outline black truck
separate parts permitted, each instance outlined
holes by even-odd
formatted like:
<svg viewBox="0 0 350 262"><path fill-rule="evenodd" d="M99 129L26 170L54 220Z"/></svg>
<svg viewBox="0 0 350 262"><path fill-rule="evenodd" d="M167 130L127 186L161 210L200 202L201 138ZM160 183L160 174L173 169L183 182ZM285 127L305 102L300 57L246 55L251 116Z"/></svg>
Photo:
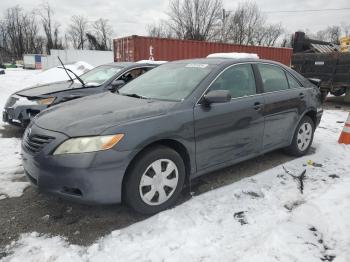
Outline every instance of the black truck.
<svg viewBox="0 0 350 262"><path fill-rule="evenodd" d="M337 46L331 43L311 39L307 38L303 32L296 32L293 41L293 45L292 68L307 78L316 78L322 80L320 87L322 94L324 100L329 93L335 96L340 96L346 94L345 101L350 102L350 52L340 52Z"/></svg>

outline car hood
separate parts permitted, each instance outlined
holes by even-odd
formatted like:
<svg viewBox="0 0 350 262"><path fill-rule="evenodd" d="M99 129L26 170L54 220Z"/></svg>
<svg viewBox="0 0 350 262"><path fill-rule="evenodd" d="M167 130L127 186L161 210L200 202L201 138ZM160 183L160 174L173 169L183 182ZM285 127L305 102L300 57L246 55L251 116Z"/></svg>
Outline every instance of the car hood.
<svg viewBox="0 0 350 262"><path fill-rule="evenodd" d="M113 93L105 93L94 95L60 104L44 111L35 118L34 124L42 128L63 133L71 137L97 135L101 134L107 128L142 119L163 115L173 108L176 102L161 101L145 99L141 99L118 95Z"/></svg>
<svg viewBox="0 0 350 262"><path fill-rule="evenodd" d="M68 81L63 81L61 82L57 82L38 86L27 88L20 91L16 92L17 95L28 97L38 97L55 93L67 90L74 88L81 88L82 86L83 85L74 82Z"/></svg>

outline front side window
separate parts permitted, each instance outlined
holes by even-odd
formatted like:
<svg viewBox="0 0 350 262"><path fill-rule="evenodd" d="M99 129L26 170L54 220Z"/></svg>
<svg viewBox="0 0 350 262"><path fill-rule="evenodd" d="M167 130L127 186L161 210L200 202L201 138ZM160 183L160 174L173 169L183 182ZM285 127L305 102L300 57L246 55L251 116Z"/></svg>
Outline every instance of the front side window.
<svg viewBox="0 0 350 262"><path fill-rule="evenodd" d="M252 68L251 64L243 64L241 65L236 65L228 69L221 74L210 87L210 90L228 90L230 93L232 98L247 96L256 94L256 87L254 74Z"/></svg>
<svg viewBox="0 0 350 262"><path fill-rule="evenodd" d="M126 83L130 82L130 81L135 79L143 74L149 70L151 69L148 67L144 67L146 68L139 68L133 69L123 74L119 79L124 81Z"/></svg>
<svg viewBox="0 0 350 262"><path fill-rule="evenodd" d="M176 101L180 101L190 95L198 85L213 69L216 65L197 63L168 63L151 70L146 74L144 74L122 87L118 92L122 95L134 95L152 99Z"/></svg>
<svg viewBox="0 0 350 262"><path fill-rule="evenodd" d="M80 77L84 82L86 84L90 86L92 85L96 85L97 86L102 84L108 80L112 77L123 68L114 66L109 66L105 65L107 66L100 66L95 68L80 76Z"/></svg>
<svg viewBox="0 0 350 262"><path fill-rule="evenodd" d="M272 92L289 89L289 87L284 70L276 66L265 64L258 64L258 66L263 83L265 93L266 92Z"/></svg>

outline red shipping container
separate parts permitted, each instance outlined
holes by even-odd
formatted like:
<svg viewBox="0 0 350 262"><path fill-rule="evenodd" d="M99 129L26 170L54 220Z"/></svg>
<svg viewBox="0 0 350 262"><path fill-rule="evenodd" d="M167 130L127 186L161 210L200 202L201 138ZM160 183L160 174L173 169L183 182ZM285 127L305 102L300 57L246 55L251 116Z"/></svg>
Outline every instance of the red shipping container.
<svg viewBox="0 0 350 262"><path fill-rule="evenodd" d="M291 65L292 48L281 48L257 46L251 46L221 43L187 40L169 39L165 38L147 37L134 35L126 37L113 40L114 50L114 62L147 60L170 61L195 58L203 58L212 53L242 52L245 53L256 53L262 59L267 59L277 61L289 66Z"/></svg>

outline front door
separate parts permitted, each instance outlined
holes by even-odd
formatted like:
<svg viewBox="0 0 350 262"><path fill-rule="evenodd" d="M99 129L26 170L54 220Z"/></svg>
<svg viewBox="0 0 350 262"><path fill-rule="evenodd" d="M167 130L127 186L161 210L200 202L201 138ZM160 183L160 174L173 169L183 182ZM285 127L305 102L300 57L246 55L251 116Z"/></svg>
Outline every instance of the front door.
<svg viewBox="0 0 350 262"><path fill-rule="evenodd" d="M257 95L255 79L251 64L240 64L226 68L210 86L208 92L212 90L229 90L233 99L229 102L223 103L214 103L208 106L200 104L196 105L194 110L197 170L200 171L217 165L221 165L225 163L234 162L253 156L260 152L262 148L262 140L264 129L264 120L262 112L264 105L264 99L262 95Z"/></svg>

